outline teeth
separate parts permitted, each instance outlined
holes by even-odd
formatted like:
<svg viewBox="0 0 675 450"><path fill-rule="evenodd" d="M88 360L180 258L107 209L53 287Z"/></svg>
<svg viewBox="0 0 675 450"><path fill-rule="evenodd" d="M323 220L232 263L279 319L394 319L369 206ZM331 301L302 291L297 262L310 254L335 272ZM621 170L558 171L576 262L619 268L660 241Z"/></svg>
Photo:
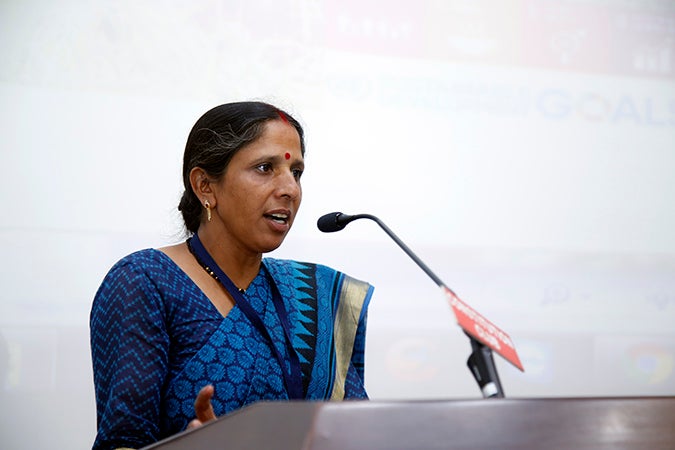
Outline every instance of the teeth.
<svg viewBox="0 0 675 450"><path fill-rule="evenodd" d="M276 219L282 220L286 220L288 217L288 215L286 214L271 214L272 217Z"/></svg>

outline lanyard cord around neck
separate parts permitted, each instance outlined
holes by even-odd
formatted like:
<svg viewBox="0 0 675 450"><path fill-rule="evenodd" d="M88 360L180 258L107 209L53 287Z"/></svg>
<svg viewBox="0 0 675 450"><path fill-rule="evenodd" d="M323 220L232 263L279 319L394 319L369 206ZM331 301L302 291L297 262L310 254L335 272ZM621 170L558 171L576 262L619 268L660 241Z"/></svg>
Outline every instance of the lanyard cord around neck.
<svg viewBox="0 0 675 450"><path fill-rule="evenodd" d="M188 247L201 265L221 283L230 294L241 310L253 325L269 343L281 368L286 386L289 399L299 399L304 398L301 368L297 353L292 345L290 323L280 292L274 280L266 266L262 264L267 279L272 291L272 300L278 317L284 332L284 341L290 361L290 371L283 356L275 344L269 331L258 314L241 292L232 281L216 263L200 241L196 233L187 241Z"/></svg>

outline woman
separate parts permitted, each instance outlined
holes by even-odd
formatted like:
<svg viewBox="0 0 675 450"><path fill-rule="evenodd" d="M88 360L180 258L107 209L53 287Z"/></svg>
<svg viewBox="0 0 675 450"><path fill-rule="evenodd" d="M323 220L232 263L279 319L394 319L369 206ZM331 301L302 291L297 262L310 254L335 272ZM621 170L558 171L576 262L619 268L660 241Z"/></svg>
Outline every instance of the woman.
<svg viewBox="0 0 675 450"><path fill-rule="evenodd" d="M259 400L368 398L363 384L366 311L373 287L327 267L288 260L262 259L262 255L279 247L293 224L302 196L300 180L304 167L304 140L301 125L287 113L260 101L220 105L204 114L193 127L186 144L183 171L185 191L179 205L190 239L178 245L136 252L120 260L107 275L94 299L90 320L98 428L94 449L127 447L138 448Z"/></svg>

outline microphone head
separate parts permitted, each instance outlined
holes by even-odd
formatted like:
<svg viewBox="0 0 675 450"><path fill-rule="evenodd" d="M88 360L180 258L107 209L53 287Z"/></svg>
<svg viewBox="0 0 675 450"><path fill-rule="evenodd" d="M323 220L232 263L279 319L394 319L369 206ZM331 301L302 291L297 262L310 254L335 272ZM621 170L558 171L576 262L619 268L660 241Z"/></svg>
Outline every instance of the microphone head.
<svg viewBox="0 0 675 450"><path fill-rule="evenodd" d="M348 222L349 221L339 220L341 216L350 217L344 215L340 212L335 212L324 215L318 219L317 224L318 229L323 232L335 232L344 229Z"/></svg>

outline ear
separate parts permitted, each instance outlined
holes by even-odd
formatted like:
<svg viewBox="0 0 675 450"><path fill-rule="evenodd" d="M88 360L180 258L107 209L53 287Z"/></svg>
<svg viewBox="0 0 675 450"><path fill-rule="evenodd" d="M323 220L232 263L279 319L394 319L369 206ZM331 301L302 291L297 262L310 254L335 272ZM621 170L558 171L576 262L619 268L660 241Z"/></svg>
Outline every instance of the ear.
<svg viewBox="0 0 675 450"><path fill-rule="evenodd" d="M202 206L207 199L212 208L216 206L216 199L211 185L211 181L207 173L201 167L195 167L190 172L190 181L193 191L199 200Z"/></svg>

